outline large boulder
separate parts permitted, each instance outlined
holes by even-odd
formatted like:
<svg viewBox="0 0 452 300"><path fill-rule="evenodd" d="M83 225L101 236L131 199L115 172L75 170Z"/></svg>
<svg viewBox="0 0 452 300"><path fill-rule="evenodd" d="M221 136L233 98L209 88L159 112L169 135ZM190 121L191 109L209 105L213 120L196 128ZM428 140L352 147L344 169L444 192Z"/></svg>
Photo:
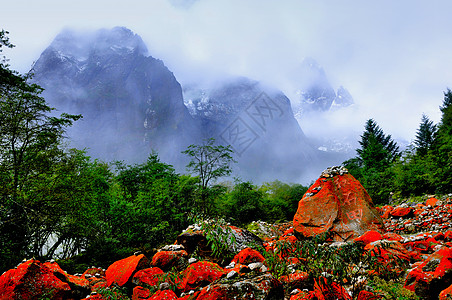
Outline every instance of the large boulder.
<svg viewBox="0 0 452 300"><path fill-rule="evenodd" d="M360 236L367 231L372 230L384 233L384 224L369 195L362 185L343 167L334 167L328 169L322 173L321 177L311 186L299 202L298 209L294 217L293 223L294 227L294 234L300 239L308 238L325 233L329 233L331 239L335 241L346 241Z"/></svg>
<svg viewBox="0 0 452 300"><path fill-rule="evenodd" d="M188 268L181 273L181 279L177 279L178 288L183 292L187 292L194 289L205 286L209 284L222 277L225 273L224 269L217 264L212 262L204 261L200 261L190 265Z"/></svg>
<svg viewBox="0 0 452 300"><path fill-rule="evenodd" d="M203 288L196 300L210 300L233 299L245 299L268 300L280 300L284 299L284 291L282 283L275 278L271 274L267 273L261 275L249 278L240 278L237 280L230 280L226 278L221 279L220 281Z"/></svg>
<svg viewBox="0 0 452 300"><path fill-rule="evenodd" d="M419 265L409 272L406 278L404 287L414 292L423 299L437 299L441 291L447 289L452 283L452 249L447 247L443 247L431 255Z"/></svg>
<svg viewBox="0 0 452 300"><path fill-rule="evenodd" d="M132 281L133 275L138 271L149 267L149 260L142 254L138 255L134 255L118 261L114 262L106 271L106 275L107 285L110 286L113 284L116 284L120 286L124 286Z"/></svg>
<svg viewBox="0 0 452 300"><path fill-rule="evenodd" d="M23 299L43 299L46 297L49 299L73 299L70 287L68 283L63 281L55 275L53 271L39 261L40 260L31 259L22 263L14 269L11 269L0 276L0 300Z"/></svg>

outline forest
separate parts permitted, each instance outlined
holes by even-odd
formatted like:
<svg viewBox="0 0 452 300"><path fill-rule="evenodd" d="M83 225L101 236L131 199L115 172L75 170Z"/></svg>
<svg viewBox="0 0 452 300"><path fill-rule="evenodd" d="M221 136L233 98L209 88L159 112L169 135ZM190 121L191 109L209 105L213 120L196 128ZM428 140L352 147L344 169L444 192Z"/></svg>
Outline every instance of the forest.
<svg viewBox="0 0 452 300"><path fill-rule="evenodd" d="M108 266L112 262L138 251L151 254L159 246L174 241L177 235L197 218L221 218L236 225L244 226L255 219L274 223L292 220L298 204L308 187L296 183L270 182L258 185L242 180L221 181L225 177L234 178L231 167L234 162L232 148L216 145L212 138L201 145L192 145L183 153L191 159L186 174L178 174L173 167L159 159L158 153L152 152L144 163L129 165L119 161L105 162L90 158L84 150L66 148L65 130L83 116L64 114L54 117L53 110L41 95L43 88L30 82L31 74L22 74L10 69L7 58L2 57L0 68L0 272L7 270L26 258L33 257L40 259L58 258L60 264L69 270L81 270L90 265ZM441 121L436 125L423 114L414 142L407 150L401 152L390 134L385 133L373 119L367 120L355 157L342 163L352 175L359 180L368 191L377 206L401 199L415 198L427 194L446 194L452 192L452 90L446 89L440 110L442 114ZM13 47L6 31L0 31L0 47Z"/></svg>

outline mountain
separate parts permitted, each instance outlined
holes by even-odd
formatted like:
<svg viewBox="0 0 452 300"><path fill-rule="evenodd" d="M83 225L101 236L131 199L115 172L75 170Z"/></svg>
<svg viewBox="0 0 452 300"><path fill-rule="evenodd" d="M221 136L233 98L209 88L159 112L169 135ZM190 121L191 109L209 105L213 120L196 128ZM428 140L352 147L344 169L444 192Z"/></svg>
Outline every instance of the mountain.
<svg viewBox="0 0 452 300"><path fill-rule="evenodd" d="M293 99L293 105L296 116L300 118L304 115L311 112L324 112L333 109L339 109L353 105L354 101L350 93L342 86L336 92L329 82L326 74L323 68L312 58L305 58L297 69L291 75L296 82L295 99Z"/></svg>
<svg viewBox="0 0 452 300"><path fill-rule="evenodd" d="M44 96L51 106L56 107L59 111L83 115L83 119L67 131L71 147L87 148L88 154L106 161L123 160L129 163L144 161L152 149L156 150L162 160L174 165L178 171L183 171L188 158L181 153L188 145L201 143L203 139L214 137L218 143L232 146L235 151L237 163L234 175L255 182L259 182L278 179L288 181L308 180L307 171L317 159L318 152L307 139L294 116L289 100L281 91L250 79L241 77L224 79L208 86L198 83L184 87L184 96L181 86L171 71L159 60L149 55L146 46L140 37L122 26L108 30L104 29L93 32L78 32L66 30L59 34L42 54L34 66L35 81L45 88Z"/></svg>
<svg viewBox="0 0 452 300"><path fill-rule="evenodd" d="M34 67L35 81L45 88L44 96L49 103L61 111L83 115L83 119L77 122L68 132L72 146L79 148L88 148L88 153L108 161L117 159L131 162L140 161L153 149L158 151L162 159L174 162L185 147L194 141L197 130L196 124L183 103L181 87L175 77L161 61L148 55L147 47L139 36L124 27L117 27L110 30L101 30L83 33L67 30L60 33L38 59Z"/></svg>
<svg viewBox="0 0 452 300"><path fill-rule="evenodd" d="M238 156L238 168L237 173L246 179L261 181L278 179L283 180L293 180L305 175L307 170L312 166L312 162L317 160L317 152L308 140L294 117L290 101L281 91L250 79L242 77L233 77L215 83L205 87L195 84L184 87L184 102L192 116L201 122L201 134L205 137L214 137L226 144L230 144Z"/></svg>

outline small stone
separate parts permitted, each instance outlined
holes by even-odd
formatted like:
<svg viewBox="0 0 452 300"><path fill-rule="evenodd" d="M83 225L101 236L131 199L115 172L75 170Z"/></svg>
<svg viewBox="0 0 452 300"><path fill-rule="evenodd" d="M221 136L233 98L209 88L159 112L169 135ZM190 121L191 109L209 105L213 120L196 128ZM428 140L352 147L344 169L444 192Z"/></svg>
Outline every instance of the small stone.
<svg viewBox="0 0 452 300"><path fill-rule="evenodd" d="M259 262L254 263L248 264L248 266L252 272L253 271L261 268L263 264Z"/></svg>
<svg viewBox="0 0 452 300"><path fill-rule="evenodd" d="M239 275L238 272L237 272L233 270L229 272L226 277L228 279L232 279L238 276Z"/></svg>
<svg viewBox="0 0 452 300"><path fill-rule="evenodd" d="M193 258L189 258L188 261L188 263L191 264L196 263L198 260L197 259L192 257Z"/></svg>
<svg viewBox="0 0 452 300"><path fill-rule="evenodd" d="M166 290L170 289L170 284L168 282L164 282L159 285L159 290Z"/></svg>

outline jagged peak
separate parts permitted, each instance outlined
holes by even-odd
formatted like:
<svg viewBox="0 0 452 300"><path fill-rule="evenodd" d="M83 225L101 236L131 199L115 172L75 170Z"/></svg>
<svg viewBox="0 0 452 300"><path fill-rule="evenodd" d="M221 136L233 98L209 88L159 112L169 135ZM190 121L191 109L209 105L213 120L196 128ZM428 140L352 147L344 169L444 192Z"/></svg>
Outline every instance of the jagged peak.
<svg viewBox="0 0 452 300"><path fill-rule="evenodd" d="M76 58L78 60L84 60L92 51L101 52L109 50L119 54L130 52L135 52L145 56L149 54L146 46L140 36L134 33L129 29L125 27L115 27L111 29L101 29L93 31L82 30L78 30L70 28L66 28L59 33L48 48L63 55Z"/></svg>

